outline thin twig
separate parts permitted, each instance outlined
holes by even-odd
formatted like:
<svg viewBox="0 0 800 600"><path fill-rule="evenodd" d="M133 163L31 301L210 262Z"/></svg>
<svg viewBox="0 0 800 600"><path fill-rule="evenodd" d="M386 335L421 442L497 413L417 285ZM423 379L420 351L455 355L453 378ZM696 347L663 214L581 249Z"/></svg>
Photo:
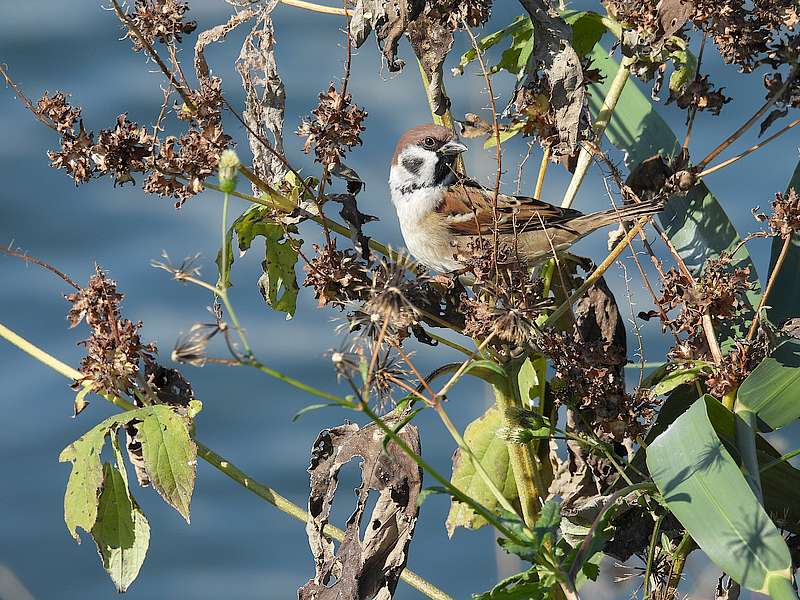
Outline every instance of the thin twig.
<svg viewBox="0 0 800 600"><path fill-rule="evenodd" d="M327 6L316 4L302 0L279 0L280 2L289 6L300 8L314 12L333 15L344 16L350 16L352 13L346 9Z"/></svg>
<svg viewBox="0 0 800 600"><path fill-rule="evenodd" d="M60 270L46 262L16 250L13 250L9 247L4 247L0 246L0 252L12 257L17 258L27 263L32 263L44 268L53 273L77 290L81 290L82 287Z"/></svg>
<svg viewBox="0 0 800 600"><path fill-rule="evenodd" d="M0 73L8 86L12 89L15 94L28 110L43 124L60 134L56 126L42 115L40 111L35 107L30 99L24 94L22 90L10 77L7 70L9 66L0 62Z"/></svg>
<svg viewBox="0 0 800 600"><path fill-rule="evenodd" d="M780 89L769 98L761 108L741 126L729 136L713 150L709 154L694 166L696 170L701 171L717 156L744 134L777 100L781 98L800 72L800 64L795 64L786 81Z"/></svg>
<svg viewBox="0 0 800 600"><path fill-rule="evenodd" d="M774 286L777 276L781 269L792 244L792 240L791 236L786 236L780 253L770 274L765 290L761 297L750 327L748 331L747 340L752 341L756 333L762 310L766 304L768 297Z"/></svg>
<svg viewBox="0 0 800 600"><path fill-rule="evenodd" d="M752 146L739 154L716 165L705 169L696 175L697 179L711 174L732 164L758 150L770 142L779 137L791 129L800 124L800 118L797 118L786 126L759 143Z"/></svg>
<svg viewBox="0 0 800 600"><path fill-rule="evenodd" d="M540 200L545 176L548 168L550 155L553 147L549 144L545 144L543 151L543 156L540 165L537 177L533 199Z"/></svg>

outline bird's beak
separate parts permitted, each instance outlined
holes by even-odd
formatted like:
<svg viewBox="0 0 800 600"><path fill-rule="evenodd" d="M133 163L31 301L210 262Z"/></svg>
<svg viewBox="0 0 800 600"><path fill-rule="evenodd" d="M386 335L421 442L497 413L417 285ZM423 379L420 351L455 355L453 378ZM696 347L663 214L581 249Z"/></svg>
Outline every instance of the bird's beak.
<svg viewBox="0 0 800 600"><path fill-rule="evenodd" d="M467 151L467 147L460 143L454 141L450 141L441 146L437 152L439 155L448 156L456 156L466 151Z"/></svg>

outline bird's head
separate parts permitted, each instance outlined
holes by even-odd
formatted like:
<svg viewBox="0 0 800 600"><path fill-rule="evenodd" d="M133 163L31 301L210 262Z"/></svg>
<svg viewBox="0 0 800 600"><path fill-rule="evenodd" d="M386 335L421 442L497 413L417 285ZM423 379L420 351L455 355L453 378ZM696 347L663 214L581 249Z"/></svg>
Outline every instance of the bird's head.
<svg viewBox="0 0 800 600"><path fill-rule="evenodd" d="M390 184L393 192L408 193L418 189L447 185L455 180L454 165L458 155L467 150L466 146L456 141L453 134L448 128L433 124L426 124L409 129L398 141L391 165Z"/></svg>

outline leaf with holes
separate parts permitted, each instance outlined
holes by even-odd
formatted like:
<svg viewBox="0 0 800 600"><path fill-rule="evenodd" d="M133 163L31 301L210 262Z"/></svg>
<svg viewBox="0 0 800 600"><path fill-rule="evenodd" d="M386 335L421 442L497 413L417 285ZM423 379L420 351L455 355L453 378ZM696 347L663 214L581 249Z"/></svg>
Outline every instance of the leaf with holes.
<svg viewBox="0 0 800 600"><path fill-rule="evenodd" d="M77 532L78 526L88 532L93 528L97 517L98 501L103 481L103 469L99 458L109 429L101 423L64 449L59 456L59 462L72 462L72 468L65 492L64 505L65 521L68 529L73 538L80 543L80 538Z"/></svg>
<svg viewBox="0 0 800 600"><path fill-rule="evenodd" d="M142 445L142 454L144 465L152 484L165 501L174 507L189 522L189 507L194 486L197 455L197 447L190 437L186 421L165 405L152 406L150 413L134 425L138 431L138 438Z"/></svg>

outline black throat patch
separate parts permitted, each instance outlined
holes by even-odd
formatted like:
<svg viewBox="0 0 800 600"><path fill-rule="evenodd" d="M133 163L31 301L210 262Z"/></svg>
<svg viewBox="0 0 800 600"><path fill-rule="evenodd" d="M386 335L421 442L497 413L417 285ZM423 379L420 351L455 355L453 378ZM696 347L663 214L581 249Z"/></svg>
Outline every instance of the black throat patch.
<svg viewBox="0 0 800 600"><path fill-rule="evenodd" d="M442 185L450 183L455 177L454 170L455 156L441 156L437 162L434 172L434 186Z"/></svg>

